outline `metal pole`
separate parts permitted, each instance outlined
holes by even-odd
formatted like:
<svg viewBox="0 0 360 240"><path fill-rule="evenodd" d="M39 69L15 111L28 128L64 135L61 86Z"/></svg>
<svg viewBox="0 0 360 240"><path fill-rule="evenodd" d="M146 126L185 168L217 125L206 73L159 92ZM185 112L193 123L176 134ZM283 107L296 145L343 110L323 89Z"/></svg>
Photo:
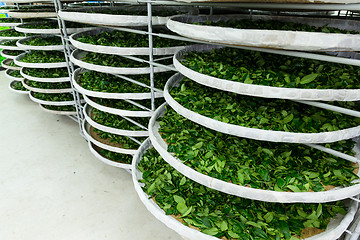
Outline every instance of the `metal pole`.
<svg viewBox="0 0 360 240"><path fill-rule="evenodd" d="M75 102L76 116L78 120L80 131L80 135L84 137L85 138L82 127L82 122L84 118L84 116L82 110L80 96L79 94L74 87L73 83L72 82L72 77L73 73L75 70L75 68L71 61L70 62L71 48L69 42L69 40L65 23L65 21L58 16L57 18L61 37L62 43L64 47L64 53L65 59L67 63L67 67L69 75L69 79L71 86L73 90L72 92ZM56 12L58 13L62 8L62 4L60 0L56 0L54 1Z"/></svg>
<svg viewBox="0 0 360 240"><path fill-rule="evenodd" d="M148 28L149 36L148 34L149 46L149 53L150 71L150 78L151 96L151 110L154 111L155 111L156 106L155 105L154 83L154 67L152 63L153 61L153 36L151 35L152 31L152 7L151 3L147 3L148 21Z"/></svg>

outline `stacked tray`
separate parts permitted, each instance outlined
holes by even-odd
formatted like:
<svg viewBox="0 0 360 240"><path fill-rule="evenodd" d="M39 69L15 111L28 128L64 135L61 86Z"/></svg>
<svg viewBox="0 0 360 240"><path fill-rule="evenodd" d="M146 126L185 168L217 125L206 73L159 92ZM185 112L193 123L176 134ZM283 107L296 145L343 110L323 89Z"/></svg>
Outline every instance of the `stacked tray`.
<svg viewBox="0 0 360 240"><path fill-rule="evenodd" d="M132 156L137 151L138 147L148 136L147 124L152 113L151 108L151 101L152 95L150 81L150 68L147 62L142 63L126 57L135 57L147 60L149 51L147 36L137 35L133 33L116 31L104 28L99 28L70 35L71 44L77 48L72 54L70 58L73 63L80 67L74 72L72 79L74 87L83 94L86 105L84 109L85 120L83 127L84 133L89 142L89 147L91 151L97 158L105 163L119 168L130 169ZM184 45L164 41L157 44L154 48L155 55L160 59L159 63L171 66L172 56L178 50L184 49ZM154 67L155 77L155 86L153 96L157 103L163 101L163 95L162 90L166 81L171 74L166 68ZM137 42L135 47L131 46L132 42Z"/></svg>
<svg viewBox="0 0 360 240"><path fill-rule="evenodd" d="M63 53L63 48L60 37L49 35L37 36L33 36L23 39L17 43L20 48L30 50L30 51L21 55L14 59L15 63L21 67L20 73L23 77L22 83L26 89L30 91L30 99L40 105L42 109L56 114L67 115L72 115L76 114L74 104L73 91L71 87L71 83L69 78Z"/></svg>
<svg viewBox="0 0 360 240"><path fill-rule="evenodd" d="M155 88L152 96L150 78L151 67L145 62L140 63L132 58L133 55L145 60L149 59L148 39L144 36L125 32L118 32L104 27L79 33L70 36L71 44L77 48L71 55L70 60L76 65L80 67L72 76L73 84L78 91L83 94L87 104L84 109L85 120L84 131L89 141L89 148L95 156L105 163L122 168L130 169L131 157L136 151L141 142L148 136L147 123L152 111L151 97L162 102L162 89L169 75L166 68L154 66L155 78ZM130 6L124 5L113 7L91 7L91 6L71 8L59 11L59 15L63 20L103 26L126 26L131 27L147 25L147 6ZM194 8L172 7L156 7L155 11L159 14L154 14L152 20L154 25L164 25L168 19L169 15L194 11ZM155 56L167 56L184 47L174 46L155 47L154 52ZM165 65L172 62L170 56L163 59ZM138 39L139 43L136 47L128 43ZM107 42L97 41L100 36L105 38ZM111 119L106 123L105 118ZM158 78L161 83L157 83ZM112 143L109 139L113 139Z"/></svg>
<svg viewBox="0 0 360 240"><path fill-rule="evenodd" d="M14 39L7 39L1 40L0 45L2 49L0 53L2 57L6 58L1 62L1 66L7 69L5 73L5 74L11 81L9 84L9 89L14 92L16 93L23 94L28 94L29 92L22 84L23 77L20 75L20 71L21 67L16 65L14 62L14 60L16 57L24 52L19 48L16 45L18 38L14 36ZM12 28L8 30L2 30L8 32L13 32ZM10 34L16 35L16 33L12 33Z"/></svg>
<svg viewBox="0 0 360 240"><path fill-rule="evenodd" d="M165 104L158 108L150 120L149 127L150 141L144 142L134 157L132 169L134 183L141 200L152 214L186 239L240 239L244 238L267 239L339 239L353 221L358 208L358 202L350 199L360 194L360 181L358 147L352 139L359 136L360 116L357 105L359 87L356 82L357 74L353 66L244 50L205 45L201 46L192 46L175 54L174 65L179 72L168 80L164 90ZM169 21L168 27L175 31L172 20L178 23L220 21L222 17L175 16ZM219 36L225 39L237 35L223 26L208 32L207 41L225 43L217 40ZM329 208L333 204L341 204L345 211L332 214L330 222L320 220L322 214L319 209ZM202 25L192 25L199 28L188 31L192 36L186 34L188 27L178 27L176 33L196 39L203 38ZM278 212L287 212L285 225L271 213L273 208ZM306 213L297 209L293 217L287 208L313 209ZM280 43L277 48L287 49L288 45ZM299 225L293 223L292 217L302 221ZM241 39L235 45L248 45ZM315 50L324 51L321 43ZM294 44L290 49L303 50ZM328 178L341 180L330 183ZM311 213L318 218L311 220ZM347 176L348 183L341 181ZM347 26L353 26L350 20Z"/></svg>

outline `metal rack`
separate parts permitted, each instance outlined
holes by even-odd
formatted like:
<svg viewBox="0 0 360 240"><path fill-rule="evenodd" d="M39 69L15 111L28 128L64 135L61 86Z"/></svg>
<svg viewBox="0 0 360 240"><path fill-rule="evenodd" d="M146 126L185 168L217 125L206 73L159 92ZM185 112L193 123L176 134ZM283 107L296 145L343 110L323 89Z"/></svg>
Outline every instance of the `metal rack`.
<svg viewBox="0 0 360 240"><path fill-rule="evenodd" d="M145 107L139 103L132 101L137 99L115 98L116 99L121 99L146 111L150 113L145 117L149 117L156 107L155 102L156 97L163 92L159 89L155 89L154 78L155 66L151 64L149 68L150 70L149 75L150 81L150 85L148 86L125 75L118 73L110 73L120 79L145 87L150 90L150 96L151 96L149 100L151 104L150 108ZM72 61L76 61L76 54L71 55L70 41L69 37L66 33L66 25L63 19L58 18L59 24L59 28L61 29L61 33L65 48L64 52L65 52L67 60L69 64L69 75L71 79L74 79L75 68ZM144 63L152 62L156 65L155 61L160 59L154 59L153 52L152 37L150 37L149 42L149 49L148 53L149 57L149 61L135 57L131 56L122 56L122 57L137 61ZM132 119L125 115L115 114L131 123L147 131L147 127ZM86 117L83 113L83 107L79 104L76 111L79 111L79 122L83 122L86 124ZM149 7L148 12L149 16L147 17L148 21L147 25L148 27L148 31L152 32L151 4L149 4L150 8ZM61 1L56 1L56 10L59 11L63 9ZM89 145L91 151L94 152L94 151L90 145L92 141L96 143L94 139L92 139L88 133L85 133L85 137L90 138ZM121 135L127 137L135 143L142 144L137 139L131 136ZM82 134L87 130L85 125L80 127ZM85 94L84 96L87 101L91 101ZM118 153L124 153L130 151L120 151L119 149ZM123 167L123 165L118 165L118 167ZM85 69L90 67L83 66ZM78 90L75 94L79 95ZM114 149L112 148L108 148L107 150ZM165 68L169 68L167 65ZM128 169L131 166L127 166ZM159 58L162 59L167 59L165 58ZM162 66L161 64L158 65ZM95 154L97 156L99 155Z"/></svg>
<svg viewBox="0 0 360 240"><path fill-rule="evenodd" d="M280 9L289 10L310 10L337 11L341 10L354 11L360 9L360 4L298 4L250 3L182 3L170 1L148 1L138 0L137 3L147 3L148 20L147 31L137 30L121 27L110 27L108 28L145 35L149 35L149 59L147 60L131 56L124 56L126 58L140 62L144 62L150 64L151 112L155 112L155 98L154 67L160 67L175 71L177 69L157 63L153 53L153 36L197 43L209 44L209 42L191 39L184 37L177 36L169 34L163 34L153 33L152 24L152 5L168 5L191 6L198 6L209 7L212 14L212 7L222 6L233 7L248 9L269 9L276 10ZM323 61L359 66L360 66L360 62L358 59L354 59L297 51L293 51L240 46L212 43L211 44L231 47L236 48L290 56L299 57ZM64 50L68 64L69 75L72 77L74 72L74 66L70 60L71 48L69 43L69 39L66 33L66 28L65 23L62 19L58 18L61 34L65 48ZM78 115L79 125L84 119L79 94L76 90L76 96L73 96L79 101L76 107ZM330 109L334 110L333 106L321 104L314 102L302 101L302 103L313 105L326 109ZM358 117L360 113L342 108L335 109L343 112L343 113ZM55 0L55 4L57 11L62 9L62 4L60 0ZM359 226L353 232L349 230L345 233L356 236ZM357 197L352 199L359 201ZM357 161L353 157L352 161ZM311 145L312 147L316 147L316 145Z"/></svg>

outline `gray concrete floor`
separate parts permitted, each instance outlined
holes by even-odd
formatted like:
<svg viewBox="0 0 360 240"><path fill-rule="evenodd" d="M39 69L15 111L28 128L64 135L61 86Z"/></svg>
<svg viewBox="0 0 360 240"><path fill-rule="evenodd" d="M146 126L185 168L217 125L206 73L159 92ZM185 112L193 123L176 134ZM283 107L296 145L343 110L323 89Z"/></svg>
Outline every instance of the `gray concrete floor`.
<svg viewBox="0 0 360 240"><path fill-rule="evenodd" d="M85 141L80 135L77 123L65 116L58 116L44 112L25 95L21 95L11 92L8 88L10 81L1 71L0 76L0 226L0 240L7 240L84 240L95 240L110 239L125 240L129 239L136 240L181 240L179 236L157 220L147 211L138 198L134 189L130 174L123 170L106 165L98 160L91 154Z"/></svg>

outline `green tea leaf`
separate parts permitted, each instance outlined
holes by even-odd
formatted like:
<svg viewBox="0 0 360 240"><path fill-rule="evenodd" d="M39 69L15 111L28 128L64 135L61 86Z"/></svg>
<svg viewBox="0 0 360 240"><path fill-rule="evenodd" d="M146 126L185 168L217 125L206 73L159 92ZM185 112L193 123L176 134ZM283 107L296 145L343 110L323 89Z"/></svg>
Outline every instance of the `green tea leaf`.
<svg viewBox="0 0 360 240"><path fill-rule="evenodd" d="M188 208L185 203L181 202L180 201L177 205L177 207L176 207L178 211L182 214L185 214L187 212Z"/></svg>
<svg viewBox="0 0 360 240"><path fill-rule="evenodd" d="M302 78L300 82L300 84L307 84L313 81L317 78L319 74L313 73L308 75L307 75Z"/></svg>
<svg viewBox="0 0 360 240"><path fill-rule="evenodd" d="M176 195L173 196L173 197L176 203L184 203L185 204L186 203L185 199L180 196Z"/></svg>
<svg viewBox="0 0 360 240"><path fill-rule="evenodd" d="M301 192L301 191L297 186L291 185L289 185L285 186L294 192Z"/></svg>

